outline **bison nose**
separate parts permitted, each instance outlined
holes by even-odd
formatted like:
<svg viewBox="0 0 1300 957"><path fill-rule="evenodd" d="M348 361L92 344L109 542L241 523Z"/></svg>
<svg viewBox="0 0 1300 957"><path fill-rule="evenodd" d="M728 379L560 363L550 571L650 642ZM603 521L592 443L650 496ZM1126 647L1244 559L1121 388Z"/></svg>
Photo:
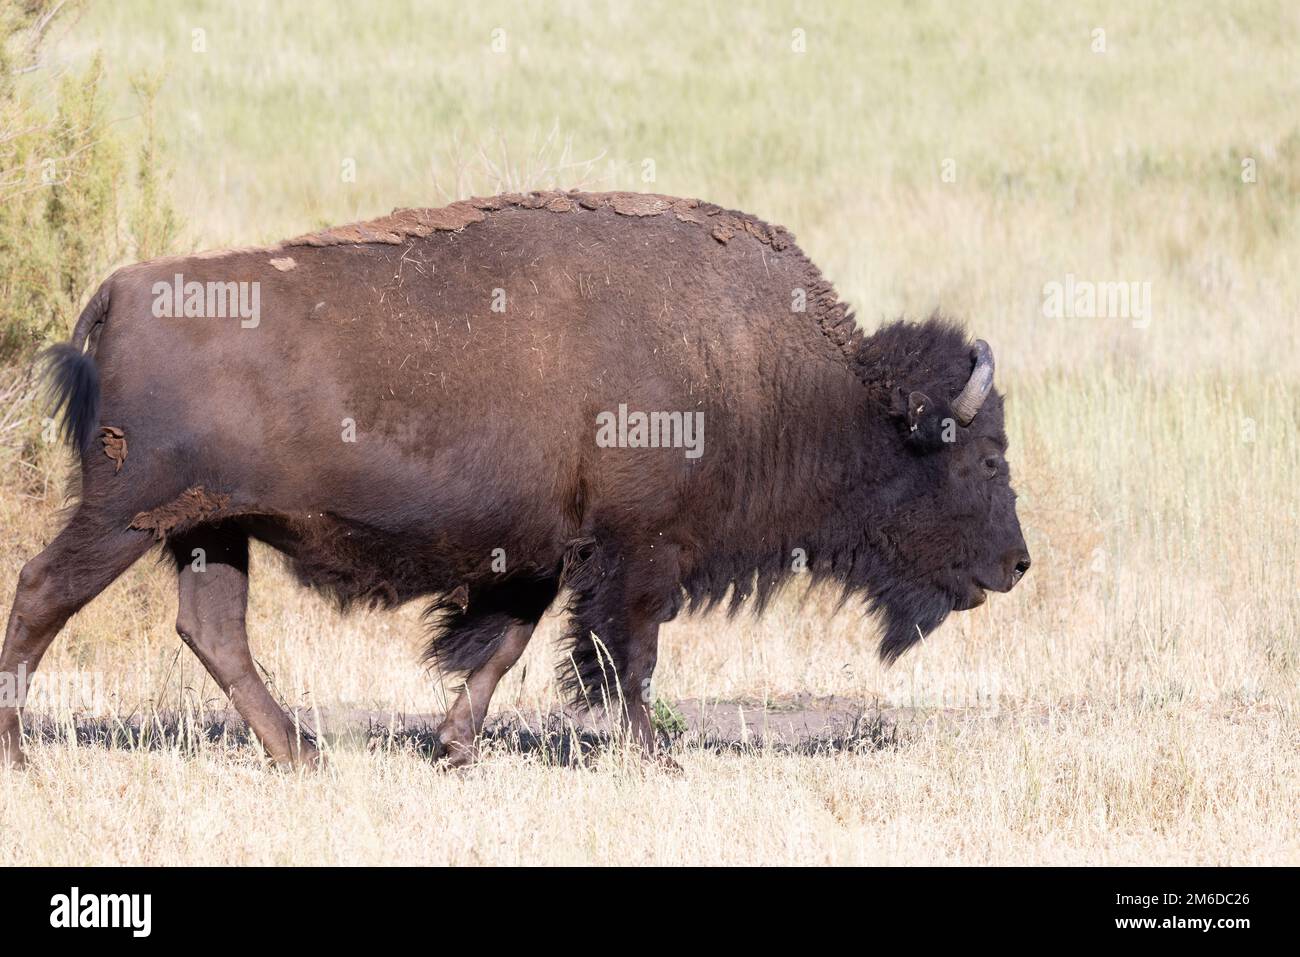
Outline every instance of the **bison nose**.
<svg viewBox="0 0 1300 957"><path fill-rule="evenodd" d="M1019 557L1014 566L1011 576L1011 585L1014 587L1029 569L1031 564L1030 557L1027 552L1023 552Z"/></svg>

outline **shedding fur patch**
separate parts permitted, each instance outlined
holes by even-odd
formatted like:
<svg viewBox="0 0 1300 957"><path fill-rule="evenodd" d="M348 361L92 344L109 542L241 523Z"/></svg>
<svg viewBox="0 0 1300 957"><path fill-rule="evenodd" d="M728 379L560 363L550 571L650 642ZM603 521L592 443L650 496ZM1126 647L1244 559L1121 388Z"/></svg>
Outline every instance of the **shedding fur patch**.
<svg viewBox="0 0 1300 957"><path fill-rule="evenodd" d="M724 243L739 233L745 233L779 251L790 244L790 236L782 227L769 225L744 214L729 212L696 199L671 197L659 194L628 192L589 193L577 191L539 191L528 193L508 193L492 197L473 197L438 209L416 208L398 209L388 216L373 220L334 227L286 241L282 246L325 246L368 243L399 244L413 238L424 238L437 231L456 231L486 218L485 213L514 208L569 213L580 209L592 210L609 209L626 217L651 217L671 213L680 221L697 225L708 225L714 236ZM271 261L278 268L290 268L277 265L285 259Z"/></svg>
<svg viewBox="0 0 1300 957"><path fill-rule="evenodd" d="M105 454L115 463L115 474L119 472L127 455L127 443L122 429L110 426L103 426L100 431Z"/></svg>
<svg viewBox="0 0 1300 957"><path fill-rule="evenodd" d="M437 231L455 231L485 218L484 213L470 201L459 201L439 209L398 209L388 216L371 221L344 225L301 236L286 242L284 246L312 246L316 247L365 243L400 244L412 238L424 238Z"/></svg>
<svg viewBox="0 0 1300 957"><path fill-rule="evenodd" d="M279 257L268 260L270 264L279 271L288 271L296 268L296 261L291 257Z"/></svg>
<svg viewBox="0 0 1300 957"><path fill-rule="evenodd" d="M229 495L209 492L199 485L188 489L171 502L148 511L138 513L131 522L128 528L151 532L159 542L173 534L185 531L219 514L229 503Z"/></svg>
<svg viewBox="0 0 1300 957"><path fill-rule="evenodd" d="M634 216L650 216L657 215L671 208L674 203L666 197L653 194L627 193L614 193L609 196L608 205L621 215Z"/></svg>
<svg viewBox="0 0 1300 957"><path fill-rule="evenodd" d="M458 201L439 209L416 208L395 210L391 215L374 220L330 228L285 242L271 251L283 252L286 247L378 243L395 245L443 231L455 232L486 219L492 212L513 209L539 210L568 215L580 210L599 211L608 209L621 216L632 218L675 217L676 221L702 228L716 241L724 246L748 237L778 252L790 250L806 271L807 313L820 333L844 355L856 375L869 385L862 368L865 361L859 350L864 339L848 306L839 301L833 287L795 245L793 236L782 226L772 225L747 214L697 200L649 193L621 192L592 193L574 190L513 193Z"/></svg>

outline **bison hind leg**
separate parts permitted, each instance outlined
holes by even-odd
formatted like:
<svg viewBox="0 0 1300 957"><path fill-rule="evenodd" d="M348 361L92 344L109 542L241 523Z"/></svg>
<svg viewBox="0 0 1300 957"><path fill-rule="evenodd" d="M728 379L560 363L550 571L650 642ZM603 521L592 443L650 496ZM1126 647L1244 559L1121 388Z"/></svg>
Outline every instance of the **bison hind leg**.
<svg viewBox="0 0 1300 957"><path fill-rule="evenodd" d="M461 585L432 602L424 614L432 633L422 659L445 674L474 672L491 660L498 649L508 628L517 624L536 625L559 591L559 579L514 579L485 585Z"/></svg>
<svg viewBox="0 0 1300 957"><path fill-rule="evenodd" d="M422 658L425 663L436 667L445 674L471 672L489 660L512 620L510 616L501 611L488 614L471 614L463 610L453 598L444 597L433 602L425 612L425 618L430 624L432 633Z"/></svg>
<svg viewBox="0 0 1300 957"><path fill-rule="evenodd" d="M437 731L437 756L451 766L471 763L478 755L477 743L495 687L524 652L536 624L558 593L559 579L527 579L475 590L463 585L436 601L426 614L434 620L435 632L424 658L445 673L467 673L459 692Z"/></svg>

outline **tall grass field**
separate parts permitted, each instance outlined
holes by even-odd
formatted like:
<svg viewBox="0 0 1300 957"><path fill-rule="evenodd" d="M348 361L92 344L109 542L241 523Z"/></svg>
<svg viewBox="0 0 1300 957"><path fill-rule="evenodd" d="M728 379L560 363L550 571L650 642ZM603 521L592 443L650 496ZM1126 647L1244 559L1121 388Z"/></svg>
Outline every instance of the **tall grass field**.
<svg viewBox="0 0 1300 957"><path fill-rule="evenodd" d="M787 226L869 330L894 317L950 314L993 345L1007 405L1011 468L1034 568L1018 588L950 621L889 671L876 661L877 624L832 594L786 592L764 618L686 617L664 627L656 685L666 726L687 725L673 752L682 774L650 769L560 723L554 670L559 622L549 618L495 700L484 760L456 773L434 766L413 717L441 713L455 688L418 661L425 637L418 608L343 616L296 584L272 551L254 552L249 630L255 655L278 698L322 724L327 769L302 775L270 769L177 633L174 574L146 558L68 623L41 666L49 678L25 773L0 772L0 864L589 863L1300 864L1300 219L1300 5L1285 2L727 3L321 3L102 0L59 15L33 69L11 81L39 112L45 73L81 76L98 61L102 136L118 143L108 253L62 298L3 298L33 345L67 336L79 307L111 268L143 255L269 243L316 228L498 191L538 188L631 189L706 199ZM0 373L0 584L7 608L20 568L59 530L72 454L49 437L28 375L30 350L16 349ZM828 720L793 744L763 730L791 713ZM0 213L0 256L35 255L5 234ZM558 727L541 745L517 729ZM65 240L39 262L61 264Z"/></svg>

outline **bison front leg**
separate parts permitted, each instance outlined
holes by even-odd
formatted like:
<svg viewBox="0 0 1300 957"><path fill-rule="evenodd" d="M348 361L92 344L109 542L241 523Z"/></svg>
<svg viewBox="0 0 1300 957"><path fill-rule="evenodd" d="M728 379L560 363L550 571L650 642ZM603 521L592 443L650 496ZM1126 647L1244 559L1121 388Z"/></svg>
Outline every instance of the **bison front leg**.
<svg viewBox="0 0 1300 957"><path fill-rule="evenodd" d="M620 629L614 620L606 620L605 636L594 635L586 644L580 640L574 644L574 661L581 674L585 674L582 697L586 703L604 706L607 712L613 710L619 714L628 744L648 761L674 771L681 770L676 762L661 750L653 718L654 699L652 681L657 661L660 621L634 614L625 629Z"/></svg>
<svg viewBox="0 0 1300 957"><path fill-rule="evenodd" d="M474 762L478 755L477 741L482 729L492 696L501 679L518 660L527 646L535 627L534 623L517 623L507 627L499 645L488 661L468 675L455 701L437 730L438 755L450 766L460 766Z"/></svg>
<svg viewBox="0 0 1300 957"><path fill-rule="evenodd" d="M634 624L627 650L626 663L623 669L623 698L621 704L630 742L639 748L642 754L648 757L657 757L658 737L653 724L653 699L652 678L656 666L660 625L658 621L641 621ZM658 756L667 764L671 761Z"/></svg>
<svg viewBox="0 0 1300 957"><path fill-rule="evenodd" d="M245 623L248 592L248 540L241 530L204 528L168 541L177 563L179 588L177 631L230 700L273 761L282 766L317 766L320 757L313 743L306 739L272 696L257 671L248 643Z"/></svg>
<svg viewBox="0 0 1300 957"><path fill-rule="evenodd" d="M576 703L617 710L623 720L629 742L647 758L671 768L677 767L671 759L659 754L657 733L654 727L652 681L657 662L660 625L675 618L682 602L677 551L667 546L641 552L623 550L611 545L598 545L576 563L569 583L575 594L570 629L572 671L567 683Z"/></svg>

